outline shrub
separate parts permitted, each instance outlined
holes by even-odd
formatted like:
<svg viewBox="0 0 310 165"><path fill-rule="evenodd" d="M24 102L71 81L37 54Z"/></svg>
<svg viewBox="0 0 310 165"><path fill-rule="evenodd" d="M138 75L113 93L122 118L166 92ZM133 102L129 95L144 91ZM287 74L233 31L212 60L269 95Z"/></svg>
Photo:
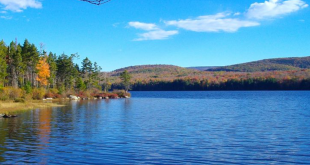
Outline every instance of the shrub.
<svg viewBox="0 0 310 165"><path fill-rule="evenodd" d="M86 98L87 96L86 97L85 92L81 91L76 95L81 98Z"/></svg>
<svg viewBox="0 0 310 165"><path fill-rule="evenodd" d="M101 93L97 96L100 97L104 98L110 96L106 93Z"/></svg>
<svg viewBox="0 0 310 165"><path fill-rule="evenodd" d="M115 90L112 92L118 95L118 96L122 98L127 97L125 96L131 97L131 94L127 92L127 94L125 90Z"/></svg>
<svg viewBox="0 0 310 165"><path fill-rule="evenodd" d="M127 92L125 95L125 96L130 97L131 97L131 93Z"/></svg>
<svg viewBox="0 0 310 165"><path fill-rule="evenodd" d="M32 89L30 81L27 81L25 85L24 84L23 88L26 92L28 94L32 92Z"/></svg>
<svg viewBox="0 0 310 165"><path fill-rule="evenodd" d="M54 98L63 98L62 95L58 94L54 94Z"/></svg>
<svg viewBox="0 0 310 165"><path fill-rule="evenodd" d="M95 88L93 88L92 91L93 94L99 94L101 91L99 89Z"/></svg>
<svg viewBox="0 0 310 165"><path fill-rule="evenodd" d="M109 92L108 97L113 99L118 98L118 95L114 93L110 93Z"/></svg>
<svg viewBox="0 0 310 165"><path fill-rule="evenodd" d="M0 99L1 101L5 101L9 99L9 97L8 96L3 93L5 92L0 92Z"/></svg>
<svg viewBox="0 0 310 165"><path fill-rule="evenodd" d="M65 93L65 87L66 86L62 85L58 88L59 93L58 91L59 94L63 94L64 91Z"/></svg>
<svg viewBox="0 0 310 165"><path fill-rule="evenodd" d="M32 98L36 100L40 100L43 99L44 96L46 91L45 90L44 88L35 88L34 90L33 88L32 94Z"/></svg>
<svg viewBox="0 0 310 165"><path fill-rule="evenodd" d="M32 93L28 94L25 94L22 98L26 100L32 100Z"/></svg>
<svg viewBox="0 0 310 165"><path fill-rule="evenodd" d="M84 95L88 98L92 97L91 96L91 93L93 93L89 90L88 90L84 92Z"/></svg>
<svg viewBox="0 0 310 165"><path fill-rule="evenodd" d="M50 92L47 93L43 96L46 98L54 98L55 96L56 95Z"/></svg>
<svg viewBox="0 0 310 165"><path fill-rule="evenodd" d="M15 101L13 102L18 103L25 103L25 99L21 98L17 98L13 100Z"/></svg>
<svg viewBox="0 0 310 165"><path fill-rule="evenodd" d="M55 88L51 88L50 90L49 88L49 92L53 94L59 94L59 90Z"/></svg>
<svg viewBox="0 0 310 165"><path fill-rule="evenodd" d="M2 96L2 100L6 100L9 99L13 100L17 98L20 98L22 94L22 90L20 89L15 88L11 87L4 87L2 90L1 94Z"/></svg>

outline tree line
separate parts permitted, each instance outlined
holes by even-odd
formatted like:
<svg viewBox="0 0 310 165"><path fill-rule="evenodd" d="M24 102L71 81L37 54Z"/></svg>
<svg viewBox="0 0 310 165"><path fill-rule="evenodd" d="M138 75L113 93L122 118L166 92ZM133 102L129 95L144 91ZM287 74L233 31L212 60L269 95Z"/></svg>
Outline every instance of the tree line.
<svg viewBox="0 0 310 165"><path fill-rule="evenodd" d="M310 78L301 80L296 78L283 80L278 80L274 78L257 78L239 79L230 79L226 81L218 82L209 81L208 79L197 79L193 78L189 79L177 79L170 81L165 81L159 80L155 81L151 80L147 82L139 81L133 82L131 86L131 90L136 91L201 91L224 90L310 90ZM112 85L112 89L118 89L123 88L121 84L116 83Z"/></svg>
<svg viewBox="0 0 310 165"><path fill-rule="evenodd" d="M107 84L107 80L101 78L100 74L102 68L95 62L91 62L87 57L81 62L81 68L78 64L74 63L74 59L78 58L78 54L74 54L68 55L64 53L58 56L52 52L48 53L43 50L39 50L35 45L31 43L26 39L23 44L12 41L10 44L6 45L4 41L0 41L0 87L6 87L10 86L16 88L36 88L40 87L47 88L56 88L62 91L74 89L79 90L85 90L95 88L101 89L103 84Z"/></svg>

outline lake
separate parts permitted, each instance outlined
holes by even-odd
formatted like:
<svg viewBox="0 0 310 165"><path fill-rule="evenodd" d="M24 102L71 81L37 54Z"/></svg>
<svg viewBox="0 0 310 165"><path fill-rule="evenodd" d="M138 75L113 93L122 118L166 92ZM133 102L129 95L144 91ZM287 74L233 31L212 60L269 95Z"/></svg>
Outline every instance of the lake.
<svg viewBox="0 0 310 165"><path fill-rule="evenodd" d="M82 101L72 101L65 107L61 107L21 112L18 118L10 119L0 119L0 164L22 164L26 163L43 164L310 164L310 91L275 91L227 92L132 92L133 97L129 99Z"/></svg>

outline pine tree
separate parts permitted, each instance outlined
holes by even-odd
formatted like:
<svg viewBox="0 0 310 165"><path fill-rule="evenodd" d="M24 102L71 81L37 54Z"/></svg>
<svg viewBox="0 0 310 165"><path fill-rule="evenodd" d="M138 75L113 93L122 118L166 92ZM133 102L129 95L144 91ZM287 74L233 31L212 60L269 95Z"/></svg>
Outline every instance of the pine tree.
<svg viewBox="0 0 310 165"><path fill-rule="evenodd" d="M36 72L37 74L36 66L38 62L40 57L39 58L39 53L37 47L33 44L32 44L29 51L30 55L30 61L29 66L28 66L30 70L29 71L30 76L32 84L35 87L37 87L38 84L37 83L36 76L37 78Z"/></svg>
<svg viewBox="0 0 310 165"><path fill-rule="evenodd" d="M24 42L23 46L22 47L22 52L21 52L23 64L24 66L24 75L23 77L24 85L26 85L26 81L28 86L30 81L31 81L30 77L31 77L30 69L29 67L32 61L31 62L30 55L31 45L27 39Z"/></svg>
<svg viewBox="0 0 310 165"><path fill-rule="evenodd" d="M122 83L125 89L126 93L127 93L130 88L130 82L131 76L126 69L125 71L120 74L120 78L122 81Z"/></svg>
<svg viewBox="0 0 310 165"><path fill-rule="evenodd" d="M55 53L54 55L51 51L48 56L47 61L50 67L50 74L49 83L52 88L54 88L56 83L57 66L56 59L57 61L57 57Z"/></svg>
<svg viewBox="0 0 310 165"><path fill-rule="evenodd" d="M76 84L77 88L78 89L81 91L82 91L86 90L86 86L82 78L80 77L78 77L77 82L77 86Z"/></svg>
<svg viewBox="0 0 310 165"><path fill-rule="evenodd" d="M1 41L0 42L0 86L4 86L5 78L7 75L7 67L6 60L7 48L3 40Z"/></svg>
<svg viewBox="0 0 310 165"><path fill-rule="evenodd" d="M23 85L24 79L23 80L24 74L25 66L23 62L22 55L22 47L18 44L16 47L16 51L13 56L13 64L15 68L15 73L17 81L18 82L17 87L21 87Z"/></svg>
<svg viewBox="0 0 310 165"><path fill-rule="evenodd" d="M90 89L93 82L93 66L91 61L86 57L82 62L82 74L83 78L87 79L86 80L86 83L87 89Z"/></svg>
<svg viewBox="0 0 310 165"><path fill-rule="evenodd" d="M78 77L79 73L73 62L73 60L76 56L77 55L73 54L70 56L63 54L59 56L56 62L57 64L57 86L60 87L64 85L64 86L66 89L70 89L74 87L75 86L74 82L75 84L76 77Z"/></svg>
<svg viewBox="0 0 310 165"><path fill-rule="evenodd" d="M100 73L102 69L99 65L98 67L98 65L95 61L93 68L93 73L92 77L93 81L93 86L98 87L96 88L101 88L100 83L101 85Z"/></svg>
<svg viewBox="0 0 310 165"><path fill-rule="evenodd" d="M9 85L14 87L15 88L19 87L18 86L18 79L16 73L16 66L19 62L19 60L17 50L17 45L12 41L10 44L9 48L8 46L8 54L7 59L8 69L9 77L8 75Z"/></svg>

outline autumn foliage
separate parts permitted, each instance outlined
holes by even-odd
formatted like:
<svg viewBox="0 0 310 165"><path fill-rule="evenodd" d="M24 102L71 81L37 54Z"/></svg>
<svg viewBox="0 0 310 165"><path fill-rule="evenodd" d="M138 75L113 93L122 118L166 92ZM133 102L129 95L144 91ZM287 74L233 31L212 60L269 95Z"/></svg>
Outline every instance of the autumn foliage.
<svg viewBox="0 0 310 165"><path fill-rule="evenodd" d="M42 86L47 86L48 82L48 78L50 78L50 67L46 60L47 59L46 57L42 57L39 61L36 67L37 71L38 69L37 77L37 81L39 81Z"/></svg>

